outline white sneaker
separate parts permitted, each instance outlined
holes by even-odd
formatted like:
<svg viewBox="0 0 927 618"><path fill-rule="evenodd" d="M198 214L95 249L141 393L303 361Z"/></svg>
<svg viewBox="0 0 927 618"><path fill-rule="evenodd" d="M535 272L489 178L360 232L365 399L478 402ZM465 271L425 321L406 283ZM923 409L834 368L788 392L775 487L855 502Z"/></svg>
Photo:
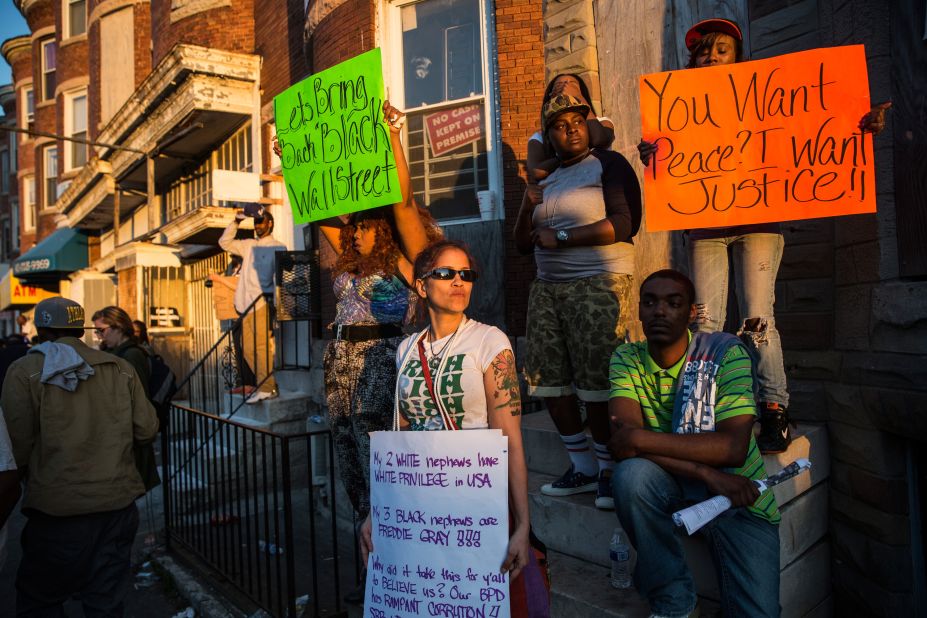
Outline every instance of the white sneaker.
<svg viewBox="0 0 927 618"><path fill-rule="evenodd" d="M262 391L260 390L253 393L246 401L247 404L256 404L263 400L270 399L277 397L276 391Z"/></svg>

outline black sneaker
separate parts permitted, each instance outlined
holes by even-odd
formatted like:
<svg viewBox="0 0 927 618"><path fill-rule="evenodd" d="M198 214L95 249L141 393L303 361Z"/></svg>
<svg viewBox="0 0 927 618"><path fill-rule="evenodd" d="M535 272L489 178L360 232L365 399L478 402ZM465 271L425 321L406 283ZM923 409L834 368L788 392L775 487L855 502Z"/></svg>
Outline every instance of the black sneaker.
<svg viewBox="0 0 927 618"><path fill-rule="evenodd" d="M615 508L611 485L611 471L607 470L601 470L598 477L597 490L597 495L595 501L595 505L598 509L605 510L609 510L613 511Z"/></svg>
<svg viewBox="0 0 927 618"><path fill-rule="evenodd" d="M759 407L760 411L760 432L756 440L762 454L777 454L786 451L791 442L791 434L790 421L787 411L777 403L760 403Z"/></svg>
<svg viewBox="0 0 927 618"><path fill-rule="evenodd" d="M541 493L546 495L555 496L564 496L597 491L598 485L598 480L596 476L590 476L576 471L572 464L569 469L557 480L551 483L546 484L541 486Z"/></svg>

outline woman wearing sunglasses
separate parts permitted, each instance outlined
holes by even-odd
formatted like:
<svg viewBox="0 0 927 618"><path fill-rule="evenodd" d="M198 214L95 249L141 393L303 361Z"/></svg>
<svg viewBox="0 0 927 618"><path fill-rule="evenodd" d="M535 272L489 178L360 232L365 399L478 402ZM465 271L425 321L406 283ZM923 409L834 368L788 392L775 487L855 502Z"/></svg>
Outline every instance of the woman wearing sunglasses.
<svg viewBox="0 0 927 618"><path fill-rule="evenodd" d="M467 318L465 314L477 276L472 257L466 245L457 241L441 240L426 248L415 262L415 290L427 311L429 327L407 338L400 344L396 357L399 375L396 387L396 413L400 430L499 429L508 439L511 534L506 558L500 569L510 574L511 585L517 588L521 582L516 579L525 567L538 569L537 558L530 545L526 468L520 426L521 401L513 351L507 336L500 329ZM372 549L370 517L362 528L362 552L365 558ZM531 598L529 602L547 605L544 598Z"/></svg>

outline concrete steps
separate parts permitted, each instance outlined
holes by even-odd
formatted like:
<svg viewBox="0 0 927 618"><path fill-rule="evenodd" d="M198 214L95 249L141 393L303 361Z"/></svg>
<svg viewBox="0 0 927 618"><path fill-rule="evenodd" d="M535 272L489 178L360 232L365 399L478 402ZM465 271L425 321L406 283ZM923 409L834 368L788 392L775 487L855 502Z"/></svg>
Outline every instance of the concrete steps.
<svg viewBox="0 0 927 618"><path fill-rule="evenodd" d="M551 497L539 493L540 486L560 476L570 463L553 424L546 412L524 416L522 426L529 473L529 500L533 530L551 551L552 589L556 616L631 616L646 615L647 604L634 591L616 591L608 583L608 543L614 529L620 525L614 512L600 511L594 507L592 494L566 497ZM829 475L829 456L826 430L822 426L800 425L788 452L764 458L767 471L771 475L798 457L808 457L813 463L812 471L773 488L783 517L780 526L781 603L784 616L827 616L830 608L829 588L830 566L829 546L826 540L828 498L826 480ZM702 603L702 614L720 598L714 567L703 539L697 535L684 538L687 557ZM600 580L602 585L588 585Z"/></svg>
<svg viewBox="0 0 927 618"><path fill-rule="evenodd" d="M189 499L177 502L185 506L179 511L185 514L211 509L210 495L233 495L244 482L251 491L273 490L273 473L263 468L275 457L281 458L280 442L262 433L299 434L307 431L307 417L318 413L317 405L306 392L282 391L278 397L252 404L237 405L245 400L243 396L226 394L221 398L223 419L228 418L229 409L239 408L229 420L237 424L218 423L200 416L192 416L184 422L176 423L172 434L169 469L176 482L174 492ZM304 487L311 483L315 485L327 480L327 449L323 458L313 454L315 464L325 463L324 470L314 470L318 478L308 479L306 462L310 445L307 437L289 441L290 475L292 487ZM319 437L313 437L312 449L317 450L323 446ZM282 466L277 465L277 484L282 483ZM303 372L289 372L293 382ZM183 401L176 401L177 405L188 405Z"/></svg>

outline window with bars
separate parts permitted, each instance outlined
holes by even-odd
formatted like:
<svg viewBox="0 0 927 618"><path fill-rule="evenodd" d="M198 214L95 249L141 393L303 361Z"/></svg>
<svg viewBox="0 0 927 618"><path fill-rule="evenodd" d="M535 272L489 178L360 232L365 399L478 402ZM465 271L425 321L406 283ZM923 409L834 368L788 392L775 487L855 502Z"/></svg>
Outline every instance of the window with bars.
<svg viewBox="0 0 927 618"><path fill-rule="evenodd" d="M184 314L186 303L184 271L183 267L142 267L142 306L147 312L145 320L149 327L158 328L168 328L184 326Z"/></svg>
<svg viewBox="0 0 927 618"><path fill-rule="evenodd" d="M171 185L165 195L165 204L167 219L169 221L203 206L224 204L212 200L212 171L216 169L234 171L253 171L251 127L250 123L246 123L208 157L192 173L181 178Z"/></svg>
<svg viewBox="0 0 927 618"><path fill-rule="evenodd" d="M488 37L481 0L425 0L418 2L401 1L391 4L389 32L401 40L401 45L392 46L394 55L391 61L399 76L408 120L405 141L413 192L418 202L427 207L441 221L468 220L481 217L480 202L499 181L493 167L498 165L492 156L493 104L485 86L484 52Z"/></svg>

